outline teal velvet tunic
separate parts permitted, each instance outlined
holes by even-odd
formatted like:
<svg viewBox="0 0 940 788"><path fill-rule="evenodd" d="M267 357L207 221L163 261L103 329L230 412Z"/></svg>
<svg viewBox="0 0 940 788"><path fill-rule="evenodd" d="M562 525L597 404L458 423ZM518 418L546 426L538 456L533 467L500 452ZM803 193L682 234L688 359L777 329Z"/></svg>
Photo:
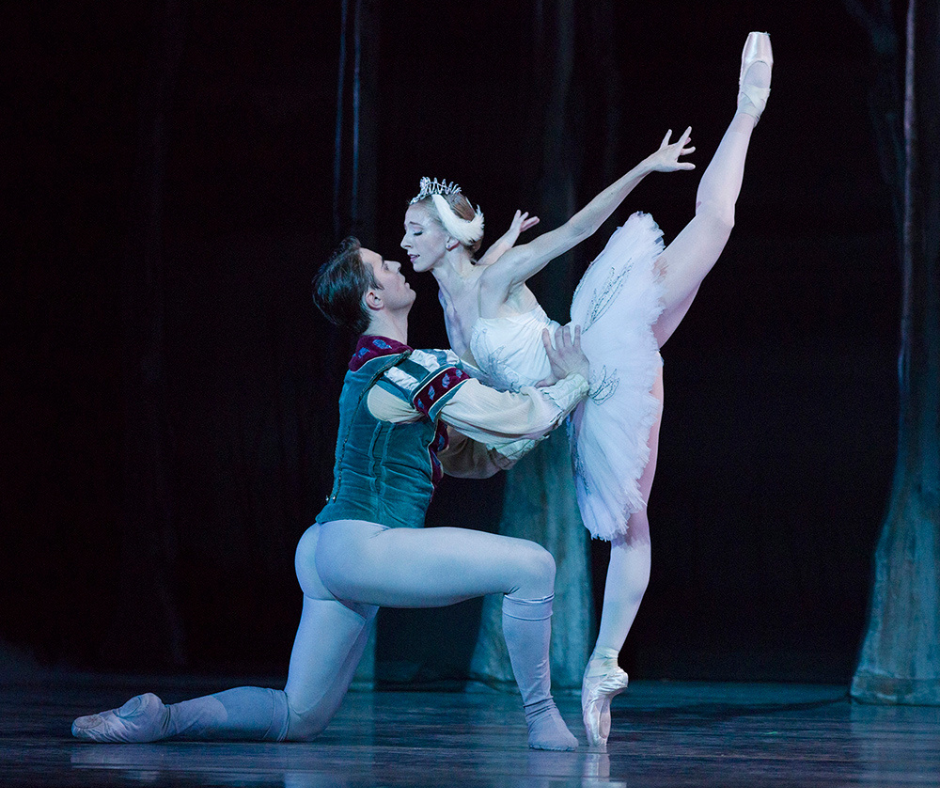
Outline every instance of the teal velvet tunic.
<svg viewBox="0 0 940 788"><path fill-rule="evenodd" d="M339 426L335 456L333 488L325 506L316 517L318 523L344 519L363 520L391 527L422 527L434 488L441 474L436 454L447 446L446 430L437 418L445 403L468 376L454 365L451 355L441 351L419 351L420 361L412 359L413 349L384 337L364 336L360 340L345 378L339 405ZM374 386L380 386L409 403L416 411L417 420L397 424L377 419L370 413L367 402L369 393Z"/></svg>

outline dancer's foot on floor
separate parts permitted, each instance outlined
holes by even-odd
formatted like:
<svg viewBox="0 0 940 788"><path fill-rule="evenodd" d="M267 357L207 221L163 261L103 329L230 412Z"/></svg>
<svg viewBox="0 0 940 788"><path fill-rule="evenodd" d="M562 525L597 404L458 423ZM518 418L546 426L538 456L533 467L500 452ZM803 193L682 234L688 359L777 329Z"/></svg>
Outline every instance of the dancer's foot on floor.
<svg viewBox="0 0 940 788"><path fill-rule="evenodd" d="M91 715L79 717L72 723L72 734L77 738L96 742L119 743L140 743L154 741L162 737L169 712L159 697L151 693L146 693L132 698L119 708Z"/></svg>
<svg viewBox="0 0 940 788"><path fill-rule="evenodd" d="M541 750L566 751L575 750L578 746L578 741L566 726L552 698L525 706L525 714L528 730L528 742L530 748Z"/></svg>
<svg viewBox="0 0 940 788"><path fill-rule="evenodd" d="M607 744L611 726L610 705L612 698L624 691L628 685L628 676L617 664L615 659L593 659L588 663L583 680L581 697L582 707L582 716L588 741L588 748L594 751L606 752Z"/></svg>

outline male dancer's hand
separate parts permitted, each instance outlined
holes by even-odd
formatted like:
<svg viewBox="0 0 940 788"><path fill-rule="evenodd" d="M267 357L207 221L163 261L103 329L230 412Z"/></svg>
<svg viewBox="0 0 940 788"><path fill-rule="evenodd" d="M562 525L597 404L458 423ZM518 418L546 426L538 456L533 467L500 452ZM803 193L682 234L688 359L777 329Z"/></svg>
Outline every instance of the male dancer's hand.
<svg viewBox="0 0 940 788"><path fill-rule="evenodd" d="M585 379L589 379L590 365L588 360L582 351L580 341L581 329L580 325L574 325L570 334L568 326L559 326L556 330L553 344L548 329L544 329L542 333L542 339L551 367L552 375L544 380L539 382L539 386L550 385L574 373L582 375Z"/></svg>

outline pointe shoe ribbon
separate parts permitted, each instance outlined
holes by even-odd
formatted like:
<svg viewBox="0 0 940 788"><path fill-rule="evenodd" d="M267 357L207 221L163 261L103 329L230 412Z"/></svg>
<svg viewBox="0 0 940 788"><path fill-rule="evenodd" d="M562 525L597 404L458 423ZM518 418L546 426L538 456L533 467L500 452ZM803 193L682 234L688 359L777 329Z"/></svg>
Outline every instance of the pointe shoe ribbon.
<svg viewBox="0 0 940 788"><path fill-rule="evenodd" d="M586 673L583 679L581 696L582 706L582 717L588 742L588 746L591 750L606 752L608 738L610 730L610 701L628 687L628 674L619 668L592 677Z"/></svg>
<svg viewBox="0 0 940 788"><path fill-rule="evenodd" d="M739 82L738 107L739 111L754 117L756 125L766 105L770 92L770 88L745 83L745 79L748 69L756 63L765 63L770 71L773 65L773 58L770 38L767 33L751 32L746 40L742 54L742 58Z"/></svg>

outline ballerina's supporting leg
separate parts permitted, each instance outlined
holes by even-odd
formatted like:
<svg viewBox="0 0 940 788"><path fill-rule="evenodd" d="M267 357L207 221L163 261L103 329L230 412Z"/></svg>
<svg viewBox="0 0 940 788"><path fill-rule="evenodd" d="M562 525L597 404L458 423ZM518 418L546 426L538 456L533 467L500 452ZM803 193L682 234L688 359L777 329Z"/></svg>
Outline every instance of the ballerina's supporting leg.
<svg viewBox="0 0 940 788"><path fill-rule="evenodd" d="M604 598L604 613L596 647L619 653L635 619L649 582L651 562L651 548L648 519L645 512L638 512L630 518L630 533L625 536L618 536L612 542Z"/></svg>
<svg viewBox="0 0 940 788"><path fill-rule="evenodd" d="M604 752L610 728L610 700L626 688L628 676L618 665L618 656L637 614L649 581L651 546L647 513L645 508L631 515L626 534L612 540L598 639L585 671L582 687L582 715L589 747ZM660 368L652 392L660 402L660 413L649 434L650 456L639 483L644 502L648 502L656 467L663 398L662 372Z"/></svg>
<svg viewBox="0 0 940 788"><path fill-rule="evenodd" d="M646 515L644 511L631 517L630 526L637 538L619 537L612 541L610 562L608 568L601 627L598 640L586 667L582 685L582 715L589 747L595 750L606 751L606 743L610 730L610 704L612 699L626 689L629 677L618 665L619 653L636 616L648 584L650 573L650 542Z"/></svg>
<svg viewBox="0 0 940 788"><path fill-rule="evenodd" d="M734 224L734 208L742 186L745 161L751 134L768 98L773 58L768 35L760 33L750 33L743 52L737 111L699 184L695 217L663 252L660 263L664 271L664 311L652 329L661 348L682 320L695 297L701 283L724 249ZM626 536L612 542L600 629L596 646L586 669L582 690L582 712L590 747L605 750L610 727L610 699L627 687L627 676L618 666L617 657L635 619L649 580L650 566L649 523L645 509L631 516ZM656 467L661 412L649 436L650 457L640 481L644 502L648 502ZM663 403L662 371L653 388L654 395Z"/></svg>
<svg viewBox="0 0 940 788"><path fill-rule="evenodd" d="M611 541L611 554L607 574L601 620L596 648L615 651L619 653L632 626L648 584L650 573L651 540L646 507L630 516L627 533ZM659 369L652 391L660 403L660 411L650 431L649 441L650 451L649 459L638 484L644 503L648 503L656 471L664 389L662 369Z"/></svg>

